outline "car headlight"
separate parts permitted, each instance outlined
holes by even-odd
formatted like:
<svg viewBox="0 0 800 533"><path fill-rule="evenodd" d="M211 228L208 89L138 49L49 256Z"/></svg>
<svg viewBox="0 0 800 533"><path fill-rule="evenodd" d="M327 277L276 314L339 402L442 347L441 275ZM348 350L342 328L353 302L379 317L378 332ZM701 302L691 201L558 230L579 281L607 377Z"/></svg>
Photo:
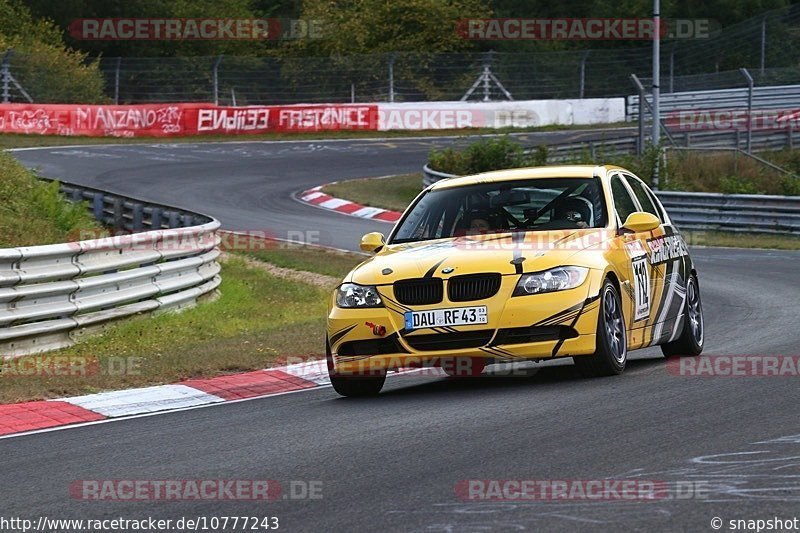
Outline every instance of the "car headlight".
<svg viewBox="0 0 800 533"><path fill-rule="evenodd" d="M382 307L383 303L375 286L361 285L350 283L344 283L337 289L336 298L336 303L338 307L345 308L365 308Z"/></svg>
<svg viewBox="0 0 800 533"><path fill-rule="evenodd" d="M552 268L546 271L522 275L514 291L513 296L520 296L550 292L575 288L581 285L585 280L588 273L588 269L583 267L571 266Z"/></svg>

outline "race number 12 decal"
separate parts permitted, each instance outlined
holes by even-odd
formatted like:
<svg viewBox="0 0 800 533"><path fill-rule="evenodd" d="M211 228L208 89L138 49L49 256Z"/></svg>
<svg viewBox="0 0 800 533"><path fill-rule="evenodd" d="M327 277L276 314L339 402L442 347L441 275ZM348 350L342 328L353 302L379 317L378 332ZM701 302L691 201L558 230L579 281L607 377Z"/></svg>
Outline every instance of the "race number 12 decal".
<svg viewBox="0 0 800 533"><path fill-rule="evenodd" d="M650 279L647 257L643 255L633 259L632 261L634 284L634 302L635 306L634 321L638 321L648 318L650 314Z"/></svg>

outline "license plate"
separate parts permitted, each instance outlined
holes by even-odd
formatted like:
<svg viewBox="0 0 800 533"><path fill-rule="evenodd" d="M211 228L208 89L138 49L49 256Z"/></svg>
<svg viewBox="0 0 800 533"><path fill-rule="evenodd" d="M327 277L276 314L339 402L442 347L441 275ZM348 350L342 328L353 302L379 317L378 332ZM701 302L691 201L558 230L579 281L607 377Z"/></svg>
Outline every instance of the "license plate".
<svg viewBox="0 0 800 533"><path fill-rule="evenodd" d="M416 329L437 327L482 324L488 323L487 306L476 306L474 307L467 307L443 309L439 309L415 312L409 311L404 313L405 323L405 329L408 331Z"/></svg>

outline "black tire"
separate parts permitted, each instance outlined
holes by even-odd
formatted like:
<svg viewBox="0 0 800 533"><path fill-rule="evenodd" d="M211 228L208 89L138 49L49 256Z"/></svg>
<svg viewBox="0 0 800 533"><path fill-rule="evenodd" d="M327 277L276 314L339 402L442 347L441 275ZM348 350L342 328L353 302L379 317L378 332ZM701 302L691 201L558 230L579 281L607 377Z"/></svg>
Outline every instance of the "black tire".
<svg viewBox="0 0 800 533"><path fill-rule="evenodd" d="M696 277L693 273L687 281L686 292L686 301L683 324L680 336L674 341L660 345L664 357L681 356L697 356L702 353L704 341L704 323L702 305L700 297L699 284Z"/></svg>
<svg viewBox="0 0 800 533"><path fill-rule="evenodd" d="M384 372L379 375L373 375L365 376L352 374L344 375L337 373L334 368L332 355L329 343L326 340L326 357L329 376L333 389L339 394L346 397L358 397L375 396L379 394L385 382L386 376Z"/></svg>
<svg viewBox="0 0 800 533"><path fill-rule="evenodd" d="M610 280L606 278L600 293L600 304L598 322L596 334L596 349L595 354L573 357L573 361L582 375L586 377L595 377L619 375L624 371L627 359L627 341L624 317L621 306L619 294L615 286Z"/></svg>

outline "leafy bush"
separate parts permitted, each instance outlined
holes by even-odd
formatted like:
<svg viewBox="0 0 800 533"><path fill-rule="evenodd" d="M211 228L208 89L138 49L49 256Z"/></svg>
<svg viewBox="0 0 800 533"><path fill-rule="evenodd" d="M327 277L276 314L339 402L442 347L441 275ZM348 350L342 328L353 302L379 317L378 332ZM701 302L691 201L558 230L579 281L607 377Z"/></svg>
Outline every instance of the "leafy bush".
<svg viewBox="0 0 800 533"><path fill-rule="evenodd" d="M429 166L433 169L443 172L461 175L471 174L507 168L517 168L531 165L532 159L524 154L522 145L506 137L500 137L483 139L467 146L465 150L456 150L452 148L447 148L443 150L432 150L429 155Z"/></svg>
<svg viewBox="0 0 800 533"><path fill-rule="evenodd" d="M14 50L10 65L12 74L37 103L45 102L66 103L101 103L108 100L103 93L104 83L102 75L96 62L88 63L86 54L75 51L63 45L60 31L50 20L34 20L27 8L20 3L9 0L0 0L0 55L10 48Z"/></svg>
<svg viewBox="0 0 800 533"><path fill-rule="evenodd" d="M746 155L727 152L709 153L670 151L666 163L662 158L663 149L649 145L641 156L633 154L609 156L599 147L592 153L587 147L574 157L551 164L612 164L627 168L647 183L651 183L657 163L659 164L659 185L661 189L703 192L719 192L733 194L757 194L800 195L800 179L796 175L800 173L800 152L791 150L763 153L761 156L796 174L791 176L781 173ZM538 146L527 155L520 144L506 137L481 139L461 150L451 148L431 151L427 164L434 170L459 175L466 175L501 169L549 165L547 146Z"/></svg>
<svg viewBox="0 0 800 533"><path fill-rule="evenodd" d="M8 247L47 244L71 241L80 230L97 228L85 204L74 204L65 199L59 192L59 183L41 183L36 177L5 152L0 152L0 247Z"/></svg>

